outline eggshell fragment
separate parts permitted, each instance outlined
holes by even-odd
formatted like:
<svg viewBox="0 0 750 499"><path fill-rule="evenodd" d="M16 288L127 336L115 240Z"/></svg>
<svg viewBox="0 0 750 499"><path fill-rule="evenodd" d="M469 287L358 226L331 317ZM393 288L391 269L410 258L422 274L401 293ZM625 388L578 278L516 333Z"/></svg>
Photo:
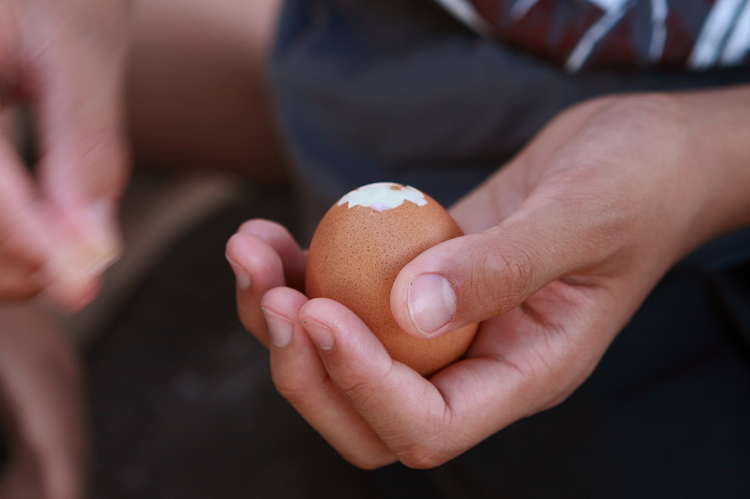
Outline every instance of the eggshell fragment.
<svg viewBox="0 0 750 499"><path fill-rule="evenodd" d="M361 187L349 193L328 211L317 228L309 249L306 276L306 293L309 298L326 297L341 303L354 312L378 337L392 357L408 365L426 377L461 357L467 349L476 331L477 324L464 327L434 339L418 339L402 331L393 317L390 306L390 295L393 284L400 270L423 251L439 243L462 235L462 231L444 208L432 198L411 187L389 183L378 183Z"/></svg>

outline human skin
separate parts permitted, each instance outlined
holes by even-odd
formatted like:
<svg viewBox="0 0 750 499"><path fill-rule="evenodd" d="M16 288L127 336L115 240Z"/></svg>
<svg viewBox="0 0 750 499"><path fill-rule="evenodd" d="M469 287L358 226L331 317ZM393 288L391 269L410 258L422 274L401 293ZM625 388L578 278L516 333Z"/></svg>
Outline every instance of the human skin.
<svg viewBox="0 0 750 499"><path fill-rule="evenodd" d="M11 125L0 129L0 410L3 435L7 436L11 452L0 482L1 498L77 499L86 495L89 448L78 363L73 351L43 307L27 300L41 294L51 304L67 312L79 310L94 298L100 285L101 273L120 253L116 211L129 171L129 152L124 133L124 77L128 36L128 2L124 0L0 0L0 107L7 117L18 104L28 105L34 119L34 141L39 154L32 174L16 150Z"/></svg>
<svg viewBox="0 0 750 499"><path fill-rule="evenodd" d="M265 64L279 6L279 0L244 1L166 0L0 0L0 106L4 109L21 102L32 105L38 118L37 137L41 154L34 177L27 172L7 133L0 129L0 301L21 301L45 292L55 305L70 311L81 309L97 295L101 273L121 249L116 219L119 200L128 178L130 150L125 131L132 135L134 156L140 164L176 172L198 167L224 168L261 182L284 181L283 163L271 122L265 92Z"/></svg>
<svg viewBox="0 0 750 499"><path fill-rule="evenodd" d="M71 347L58 331L54 321L31 304L0 308L0 412L4 433L9 441L12 459L7 463L0 484L0 497L7 499L77 499L84 496L87 487L89 446L82 392L80 368Z"/></svg>
<svg viewBox="0 0 750 499"><path fill-rule="evenodd" d="M511 161L449 210L467 235L435 246L418 256L401 271L391 291L391 310L402 329L415 336L436 336L467 324L482 321L475 340L464 358L427 379L389 357L372 332L348 309L329 299L308 300L302 293L305 254L283 227L261 219L245 223L227 244L227 256L238 277L238 312L246 328L270 348L272 375L277 388L322 436L352 464L373 469L398 460L413 468L429 468L442 464L515 421L561 403L590 375L605 351L667 269L702 243L750 223L750 170L746 163L750 118L750 86L672 94L625 95L601 98L577 105L556 117ZM428 297L435 287L421 285L417 277L426 275L432 284L446 278L455 296L455 306ZM410 310L409 302L420 297L433 305L425 310Z"/></svg>
<svg viewBox="0 0 750 499"><path fill-rule="evenodd" d="M123 90L127 43L127 2L123 0L0 0L0 105L4 108L19 103L28 103L34 115L35 135L39 155L34 174L30 173L7 135L0 136L0 301L23 300L43 292L60 308L73 311L84 307L97 293L101 271L120 253L119 233L115 219L118 203L128 175L129 154L124 132L124 109Z"/></svg>
<svg viewBox="0 0 750 499"><path fill-rule="evenodd" d="M263 96L262 72L278 1L195 0L0 0L0 110L4 118L18 104L30 105L35 117L34 139L40 154L32 176L13 145L12 127L0 126L0 390L0 408L4 430L11 430L12 459L0 480L0 498L72 499L86 495L88 437L81 396L78 362L45 309L51 304L68 312L79 310L96 297L104 268L121 251L116 211L129 174L131 152L125 130L135 132L134 155L140 163L235 167L250 178L277 182L283 175ZM41 294L46 300L28 301Z"/></svg>

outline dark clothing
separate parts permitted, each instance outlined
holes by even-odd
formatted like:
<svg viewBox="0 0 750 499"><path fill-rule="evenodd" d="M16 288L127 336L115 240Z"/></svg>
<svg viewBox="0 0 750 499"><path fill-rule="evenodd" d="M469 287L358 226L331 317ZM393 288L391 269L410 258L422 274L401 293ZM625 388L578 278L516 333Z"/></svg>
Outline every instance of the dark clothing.
<svg viewBox="0 0 750 499"><path fill-rule="evenodd" d="M351 189L377 180L415 185L448 206L469 191L516 153L550 118L570 105L603 94L701 88L749 81L748 67L700 72L678 72L659 70L568 72L523 50L477 34L429 0L288 0L283 11L272 66L272 82L282 129L299 179L309 197L308 226L313 227L330 204ZM750 294L750 237L746 231L710 244L671 271L612 346L591 378L560 407L516 423L439 469L419 472L395 466L379 471L385 489L393 497L748 497L750 492Z"/></svg>
<svg viewBox="0 0 750 499"><path fill-rule="evenodd" d="M520 49L544 58L573 72L595 68L616 68L620 69L661 68L701 70L747 64L750 45L750 4L740 1L664 0L436 0L469 26L484 36L497 38Z"/></svg>
<svg viewBox="0 0 750 499"><path fill-rule="evenodd" d="M743 82L750 79L750 68L694 73L656 71L619 73L591 71L575 75L495 41L484 39L464 26L430 0L288 0L283 11L271 68L272 84L281 127L293 164L305 189L319 199L310 221L313 228L324 211L345 192L367 183L384 180L410 184L449 205L496 170L556 114L574 103L603 94L695 88Z"/></svg>
<svg viewBox="0 0 750 499"><path fill-rule="evenodd" d="M513 424L442 467L424 473L396 465L381 471L382 481L393 498L541 498L745 498L750 496L750 291L750 263L716 273L696 265L681 264L674 269L661 282L628 325L614 342L591 377L562 405ZM400 493L417 489L423 496Z"/></svg>

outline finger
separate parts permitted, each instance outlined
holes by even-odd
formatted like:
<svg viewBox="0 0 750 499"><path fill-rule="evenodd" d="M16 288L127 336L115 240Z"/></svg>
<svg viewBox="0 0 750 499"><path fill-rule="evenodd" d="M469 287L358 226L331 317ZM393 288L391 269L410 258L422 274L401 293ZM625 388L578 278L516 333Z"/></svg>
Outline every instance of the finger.
<svg viewBox="0 0 750 499"><path fill-rule="evenodd" d="M122 252L116 213L129 171L129 154L124 132L123 94L126 40L123 26L118 25L117 4L108 2L95 9L89 4L93 14L66 10L52 1L37 12L23 11L37 29L21 38L23 46L19 50L28 55L22 66L20 79L35 107L38 119L38 138L40 146L39 181L43 197L58 214L60 229L66 236L68 249L66 260L57 263L55 270L66 268L85 282L100 274ZM96 18L95 26L84 27L76 17L84 19Z"/></svg>
<svg viewBox="0 0 750 499"><path fill-rule="evenodd" d="M354 409L347 399L330 379L315 346L298 321L299 311L307 301L304 295L288 288L275 288L263 298L263 307L271 333L271 364L274 382L278 390L313 427L346 459L353 464L363 468L375 468L395 461L395 457Z"/></svg>
<svg viewBox="0 0 750 499"><path fill-rule="evenodd" d="M300 321L316 345L330 378L356 410L396 457L405 465L416 468L427 468L441 464L476 442L451 431L454 414L436 387L412 369L390 357L380 342L359 318L337 302L325 299L317 299L309 302L300 310ZM367 455L360 454L360 459L367 460Z"/></svg>
<svg viewBox="0 0 750 499"><path fill-rule="evenodd" d="M465 358L477 362L497 364L493 369L509 371L502 375L503 387L498 386L492 397L501 398L504 409L497 413L497 429L517 420L558 404L570 395L591 373L616 334L625 326L625 321L617 306L623 301L613 297L606 289L586 286L571 286L561 281L552 283L533 296L522 306L483 322ZM476 400L471 404L484 404L483 400ZM459 396L463 388L458 388L455 394ZM447 395L447 386L440 389ZM446 382L435 379L436 384ZM472 364L462 364L463 369Z"/></svg>
<svg viewBox="0 0 750 499"><path fill-rule="evenodd" d="M45 234L34 215L33 205L37 196L31 176L27 173L24 165L8 140L0 135L0 202L0 299L21 299L30 297L39 292L46 285L39 272L49 257Z"/></svg>
<svg viewBox="0 0 750 499"><path fill-rule="evenodd" d="M302 251L300 247L286 228L279 224L268 220L256 219L243 223L238 232L257 236L277 252L283 264L284 270L285 285L301 291L304 289L304 279L306 264L306 252Z"/></svg>
<svg viewBox="0 0 750 499"><path fill-rule="evenodd" d="M608 266L600 264L611 258L624 247L622 212L613 209L600 199L577 199L577 192L552 183L547 187L538 189L517 210L497 225L482 232L447 241L424 252L402 269L393 286L391 297L393 315L404 330L418 337L434 337L465 325L481 321L513 309L550 282L598 266L598 272L606 274Z"/></svg>
<svg viewBox="0 0 750 499"><path fill-rule="evenodd" d="M266 322L260 307L260 302L265 293L274 287L288 286L303 290L306 253L301 250L291 235L282 225L266 220L252 220L243 224L238 231L227 243L226 256L235 273L237 281L237 300L239 316L245 327L259 339L264 345L268 346L268 331Z"/></svg>
<svg viewBox="0 0 750 499"><path fill-rule="evenodd" d="M265 318L261 309L261 301L264 295L271 289L285 285L283 264L279 255L271 246L255 235L240 232L232 236L229 240L226 247L226 257L235 273L236 281L236 295L238 314L245 328L267 347L269 344L268 329Z"/></svg>
<svg viewBox="0 0 750 499"><path fill-rule="evenodd" d="M406 366L390 358L380 343L358 318L339 304L330 300L319 299L311 301L301 309L300 320L317 346L328 375L361 416L402 463L412 468L431 468L445 463L513 422L557 403L582 381L577 372L565 373L566 378L561 380L561 362L548 369L546 362L553 364L553 354L540 363L538 352L549 347L540 331L530 331L523 312L513 312L510 317L497 317L481 325L477 338L465 359L449 366L427 380ZM505 353L517 362L508 362ZM564 352L576 352L565 347Z"/></svg>
<svg viewBox="0 0 750 499"><path fill-rule="evenodd" d="M527 194L521 168L502 168L482 184L450 207L449 212L459 226L465 234L477 233L491 228L507 217L520 206Z"/></svg>
<svg viewBox="0 0 750 499"><path fill-rule="evenodd" d="M13 145L4 137L0 137L0 218L0 271L4 274L0 278L0 297L8 299L26 299L44 290L53 303L66 310L75 311L88 304L96 293L99 283L95 280L103 265L87 251L82 253L78 249L77 241L64 228L68 226L66 218L43 198L38 185L17 153Z"/></svg>

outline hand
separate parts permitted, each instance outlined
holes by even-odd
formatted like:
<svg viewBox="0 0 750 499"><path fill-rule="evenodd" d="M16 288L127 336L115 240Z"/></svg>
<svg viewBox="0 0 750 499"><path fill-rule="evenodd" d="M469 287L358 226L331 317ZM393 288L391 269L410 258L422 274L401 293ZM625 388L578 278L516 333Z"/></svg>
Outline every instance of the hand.
<svg viewBox="0 0 750 499"><path fill-rule="evenodd" d="M128 155L123 132L123 89L127 35L125 0L0 0L0 105L4 108L21 101L30 103L35 117L36 141L40 153L35 177L30 174L6 134L0 134L0 300L26 299L43 291L62 308L77 310L96 295L100 273L120 253L120 243L114 214L127 176Z"/></svg>
<svg viewBox="0 0 750 499"><path fill-rule="evenodd" d="M0 307L0 415L2 419L2 432L8 435L10 446L10 460L0 479L0 497L7 499L79 499L84 496L87 475L88 441L82 404L79 367L70 348L51 320L38 307L27 305Z"/></svg>
<svg viewBox="0 0 750 499"><path fill-rule="evenodd" d="M414 336L434 336L481 320L479 331L465 358L426 379L391 358L367 327L345 307L328 299L307 300L300 292L283 286L301 282L304 254L283 229L264 221L248 221L228 243L227 254L238 275L238 308L244 325L270 347L273 378L278 389L313 426L351 463L368 469L398 460L414 468L438 466L517 420L560 403L588 377L607 348L666 270L702 241L748 222L746 194L750 178L742 160L744 149L721 135L722 126L732 122L739 138L746 129L747 95L739 102L718 94L677 96L628 96L595 100L569 110L550 123L523 152L450 211L468 235L443 243L421 254L400 272L391 292L392 313L402 328ZM441 276L449 281L456 303L428 297L434 289L419 285L421 275ZM410 310L410 300L431 305ZM718 110L717 102L735 103Z"/></svg>

